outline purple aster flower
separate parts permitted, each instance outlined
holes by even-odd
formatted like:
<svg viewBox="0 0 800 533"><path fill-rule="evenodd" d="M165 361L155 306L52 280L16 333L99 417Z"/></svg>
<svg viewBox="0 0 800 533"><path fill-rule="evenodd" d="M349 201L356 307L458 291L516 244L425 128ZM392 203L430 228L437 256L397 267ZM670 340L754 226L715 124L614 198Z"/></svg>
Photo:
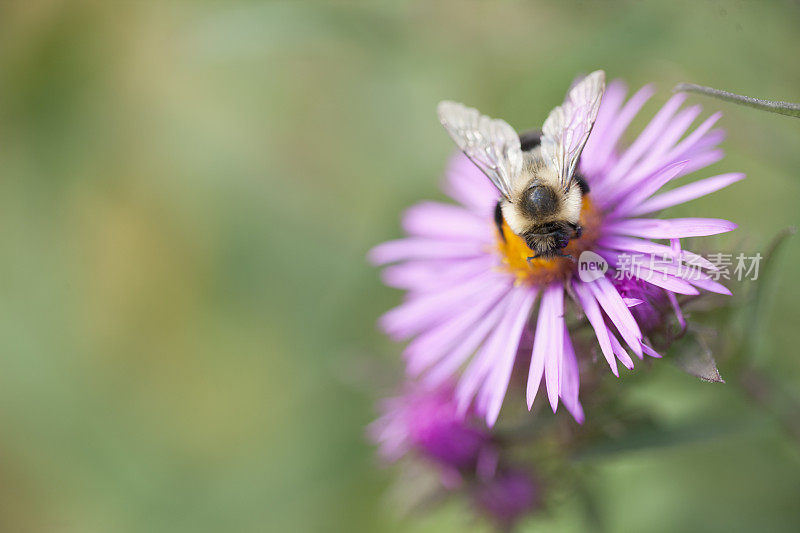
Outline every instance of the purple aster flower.
<svg viewBox="0 0 800 533"><path fill-rule="evenodd" d="M578 264L565 257L534 258L530 247L503 222L501 239L494 223L494 211L501 194L465 155L455 155L446 173L444 190L458 205L424 201L406 211L402 222L409 237L384 243L370 251L370 260L384 266L383 279L388 285L408 291L404 303L382 316L380 324L394 340L412 339L404 351L409 373L432 387L461 372L454 396L461 415L472 408L492 426L497 418L508 387L523 335L533 331L533 347L522 363L528 368L527 403L530 410L542 381L554 412L560 398L578 423L584 419L579 393L578 364L565 319L565 294L570 295L593 329L600 349L612 372L618 376L617 360L630 370L634 362L629 354L658 356L643 334L644 311L658 301L676 302L675 294L698 294L700 290L731 294L703 270L714 266L680 247L680 238L715 235L737 227L727 220L704 218L653 218L658 211L712 193L745 177L737 173L717 175L661 192L662 186L722 159L723 130L712 129L721 114L714 114L685 136L700 112L700 105L681 109L685 96L678 93L665 104L630 146L620 148L620 139L634 117L655 91L647 85L626 101L627 91L622 81L609 84L577 168L591 189L583 198L580 213L581 237L570 240L563 252L577 258L584 252L597 254L609 264L607 273L587 282L577 275ZM663 255L673 260L635 268L627 285L614 282L626 256L637 254ZM703 269L685 269L682 265L699 262Z"/></svg>
<svg viewBox="0 0 800 533"><path fill-rule="evenodd" d="M408 452L415 451L441 467L444 475L450 479L457 479L459 472L473 472L495 456L488 432L471 423L471 417L464 417L458 411L453 395L454 388L450 383L431 389L409 383L404 394L385 400L382 406L382 416L369 427L369 435L379 446L379 453L385 460L395 461Z"/></svg>
<svg viewBox="0 0 800 533"><path fill-rule="evenodd" d="M664 327L667 322L667 313L674 312L681 330L686 329L686 322L677 300L676 294L670 291L665 291L659 287L636 278L613 280L613 284L623 298L643 332L647 333Z"/></svg>

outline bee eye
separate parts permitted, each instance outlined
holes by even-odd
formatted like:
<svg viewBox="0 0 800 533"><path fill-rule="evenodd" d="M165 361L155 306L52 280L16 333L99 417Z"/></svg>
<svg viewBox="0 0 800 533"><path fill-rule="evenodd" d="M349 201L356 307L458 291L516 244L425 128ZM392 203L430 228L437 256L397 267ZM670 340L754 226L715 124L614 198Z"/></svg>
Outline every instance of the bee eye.
<svg viewBox="0 0 800 533"><path fill-rule="evenodd" d="M550 187L539 185L534 185L527 190L522 199L521 204L522 209L531 217L541 217L553 215L556 211L558 207L558 200L556 194Z"/></svg>

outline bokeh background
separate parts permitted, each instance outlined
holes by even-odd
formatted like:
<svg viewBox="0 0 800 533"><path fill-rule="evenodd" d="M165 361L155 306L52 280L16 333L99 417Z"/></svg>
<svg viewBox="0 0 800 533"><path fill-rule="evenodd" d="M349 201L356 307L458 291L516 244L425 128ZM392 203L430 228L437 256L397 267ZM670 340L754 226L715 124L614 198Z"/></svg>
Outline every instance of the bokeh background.
<svg viewBox="0 0 800 533"><path fill-rule="evenodd" d="M800 101L800 3L747 1L485 2L450 0L442 2L107 2L11 1L0 3L0 396L0 531L16 532L486 531L456 502L422 518L400 516L389 498L397 471L379 467L363 434L376 398L389 392L400 377L399 350L375 330L375 317L399 301L401 294L383 287L364 255L373 244L400 235L398 213L419 198L441 198L437 182L453 146L435 119L435 104L445 98L465 101L520 128L539 125L577 73L602 68L636 88L653 81L659 90L632 128L635 132L682 80L769 98ZM669 448L647 449L595 462L592 480L609 531L797 531L800 526L800 451L773 419L744 399L734 386L700 383L666 362L639 379L620 378L620 393L666 420L735 421L738 429L720 438ZM799 222L800 121L691 96L690 101L724 112L727 157L704 174L744 170L748 180L672 212L726 218L740 222L740 230L708 245L758 251L779 229ZM791 394L800 387L799 241L795 237L782 253L762 317L755 363ZM527 524L530 530L581 531L585 525L570 500Z"/></svg>

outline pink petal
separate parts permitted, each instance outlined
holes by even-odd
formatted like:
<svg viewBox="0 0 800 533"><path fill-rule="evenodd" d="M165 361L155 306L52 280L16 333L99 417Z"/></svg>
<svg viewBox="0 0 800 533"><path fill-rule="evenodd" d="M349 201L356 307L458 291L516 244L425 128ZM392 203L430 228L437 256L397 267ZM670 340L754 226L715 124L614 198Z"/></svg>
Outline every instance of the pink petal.
<svg viewBox="0 0 800 533"><path fill-rule="evenodd" d="M590 283L586 283L586 286L592 290L595 297L600 305L626 342L637 355L641 355L641 344L642 334L636 321L617 290L606 277L602 277Z"/></svg>
<svg viewBox="0 0 800 533"><path fill-rule="evenodd" d="M475 327L478 321L483 319L486 313L497 304L498 300L507 293L507 288L497 287L493 292L487 292L484 299L473 306L457 310L452 318L416 337L404 350L404 356L408 362L408 371L412 376L416 376L426 368L440 359L462 338Z"/></svg>
<svg viewBox="0 0 800 533"><path fill-rule="evenodd" d="M720 160L724 157L724 152L719 149L697 154L686 154L684 157L689 160L681 175L687 175L718 162Z"/></svg>
<svg viewBox="0 0 800 533"><path fill-rule="evenodd" d="M637 298L633 298L623 297L623 301L624 301L627 307L632 308L630 307L635 307L644 303L644 300L639 299Z"/></svg>
<svg viewBox="0 0 800 533"><path fill-rule="evenodd" d="M608 186L616 186L624 176L630 172L634 165L662 133L665 126L686 98L685 93L675 95L662 107L629 148L625 151L620 159L608 175L608 179L603 184L604 188Z"/></svg>
<svg viewBox="0 0 800 533"><path fill-rule="evenodd" d="M482 320L478 321L473 329L440 361L425 374L422 382L431 387L438 386L455 373L458 368L472 355L485 339L488 333L494 330L502 314L504 301L502 299L488 312Z"/></svg>
<svg viewBox="0 0 800 533"><path fill-rule="evenodd" d="M700 105L693 105L679 112L672 121L663 131L656 142L651 146L648 152L648 160L655 160L663 154L670 150L691 125L700 113L702 109Z"/></svg>
<svg viewBox="0 0 800 533"><path fill-rule="evenodd" d="M645 158L641 161L629 172L619 179L615 191L609 191L607 195L608 200L603 201L605 205L610 205L620 197L620 192L635 189L660 167L676 162L666 157L664 153L669 150L695 119L700 111L700 106L693 106L680 112L675 118L665 129L650 148Z"/></svg>
<svg viewBox="0 0 800 533"><path fill-rule="evenodd" d="M465 308L480 303L496 290L509 287L508 280L492 272L486 272L462 283L443 291L429 293L410 299L384 314L379 320L379 324L394 340L401 340L417 334L451 316L454 309Z"/></svg>
<svg viewBox="0 0 800 533"><path fill-rule="evenodd" d="M500 197L500 194L478 167L462 153L458 152L451 160L447 170L443 188L449 196L479 214L490 215Z"/></svg>
<svg viewBox="0 0 800 533"><path fill-rule="evenodd" d="M493 227L490 221L460 206L429 201L417 204L406 210L403 219L403 227L408 234L419 237L460 240L473 240L477 239L491 243Z"/></svg>
<svg viewBox="0 0 800 533"><path fill-rule="evenodd" d="M718 146L726 137L726 131L722 129L716 129L710 131L701 138L690 148L683 154L681 154L681 158L693 158Z"/></svg>
<svg viewBox="0 0 800 533"><path fill-rule="evenodd" d="M609 333L601 313L599 305L590 289L584 286L583 282L573 279L573 290L579 301L585 315L593 328L602 352L608 363L612 372L615 376L619 376L618 369L609 337Z"/></svg>
<svg viewBox="0 0 800 533"><path fill-rule="evenodd" d="M737 225L727 220L707 218L646 219L623 220L606 225L606 230L612 233L648 238L656 238L667 239L714 235L735 229Z"/></svg>
<svg viewBox="0 0 800 533"><path fill-rule="evenodd" d="M567 409L578 423L582 424L585 420L583 409L579 400L580 376L578 363L570 337L566 326L563 331L563 341L564 351L563 364L562 387L561 396Z"/></svg>
<svg viewBox="0 0 800 533"><path fill-rule="evenodd" d="M662 355L661 355L652 348L648 346L645 344L643 344L643 350L645 354L651 357L658 358L662 358Z"/></svg>
<svg viewBox="0 0 800 533"><path fill-rule="evenodd" d="M548 288L551 288L551 307L550 312L554 321L549 335L551 335L553 344L550 356L545 359L545 378L548 396L553 412L557 410L558 400L561 390L561 383L563 359L563 338L560 332L565 328L564 313L564 298L563 287L559 284L553 284Z"/></svg>
<svg viewBox="0 0 800 533"><path fill-rule="evenodd" d="M652 264L644 265L645 268L654 272L665 273L677 278L690 282L697 280L710 280L711 278L709 274L701 270L695 265L684 265L674 262L668 262L669 258L665 258L664 261L653 261Z"/></svg>
<svg viewBox="0 0 800 533"><path fill-rule="evenodd" d="M672 160L680 158L684 158L686 154L696 147L710 129L719 119L722 115L721 111L713 114L708 118L689 135L679 143L667 154L666 158Z"/></svg>
<svg viewBox="0 0 800 533"><path fill-rule="evenodd" d="M627 128L632 120L641 108L654 93L653 85L648 85L643 87L633 95L619 112L614 115L613 120L608 120L608 127L600 131L593 131L591 135L596 135L598 140L596 147L587 157L592 161L592 165L601 168L607 164L621 136ZM606 95L604 95L601 106L605 104ZM586 145L589 147L589 140Z"/></svg>
<svg viewBox="0 0 800 533"><path fill-rule="evenodd" d="M368 254L368 258L374 265L382 265L399 261L418 259L450 259L474 257L486 254L487 243L481 240L461 241L449 241L440 239L413 237L384 242L373 248Z"/></svg>
<svg viewBox="0 0 800 533"><path fill-rule="evenodd" d="M662 288L669 291L680 294L693 295L699 294L699 291L688 282L668 274L643 267L638 267L638 272L634 273L634 277L645 282Z"/></svg>
<svg viewBox="0 0 800 533"><path fill-rule="evenodd" d="M485 410L487 426L491 427L495 424L508 387L523 327L527 322L537 291L520 289L515 292L515 300L510 306L507 314L508 322L507 328L504 332L505 343L490 376L486 381L481 392L485 397L486 406Z"/></svg>
<svg viewBox="0 0 800 533"><path fill-rule="evenodd" d="M682 279L691 276L696 277L709 276L698 270L691 270L687 269L679 270L676 264L672 263L663 263L652 261L648 264L643 261L638 261L628 269L631 277L676 293L693 295L700 294L690 282ZM612 257L605 256L611 265L616 268L619 268L619 263Z"/></svg>
<svg viewBox="0 0 800 533"><path fill-rule="evenodd" d="M625 194L612 213L617 216L625 216L648 198L659 190L666 184L680 174L686 166L687 161L680 161L680 162L669 164L654 174L643 180L632 190Z"/></svg>
<svg viewBox="0 0 800 533"><path fill-rule="evenodd" d="M559 391L559 378L563 347L563 337L561 333L563 326L563 286L557 283L553 283L544 290L540 304L527 387L527 397L528 409L532 407L543 373L545 374L548 397L554 410L557 406L557 399Z"/></svg>
<svg viewBox="0 0 800 533"><path fill-rule="evenodd" d="M686 185L676 188L672 190L653 197L631 210L629 214L632 216L637 216L657 211L701 197L721 189L743 179L745 175L741 173L729 173L708 178Z"/></svg>
<svg viewBox="0 0 800 533"><path fill-rule="evenodd" d="M383 269L380 277L387 286L416 292L434 290L441 290L443 286L456 284L492 269L497 264L497 257L487 254L482 256L460 260L445 260L411 261L389 266Z"/></svg>
<svg viewBox="0 0 800 533"><path fill-rule="evenodd" d="M469 364L459 380L455 393L458 412L463 415L467 412L476 392L500 356L506 340L502 332L507 328L508 312L513 302L511 297L505 299L499 304L502 308L502 315L494 329L489 335L477 354Z"/></svg>
<svg viewBox="0 0 800 533"><path fill-rule="evenodd" d="M670 240L670 247L672 251L672 256L675 257L680 257L681 253L681 246L680 239L674 238Z"/></svg>
<svg viewBox="0 0 800 533"><path fill-rule="evenodd" d="M633 369L634 365L633 361L621 344L613 333L610 337L611 342L614 352L622 364L629 370ZM642 354L637 354L641 360L643 358Z"/></svg>
<svg viewBox="0 0 800 533"><path fill-rule="evenodd" d="M627 93L627 89L624 83L618 80L613 80L608 86L602 98L595 124L584 148L579 162L581 173L586 176L594 176L601 171L607 159L607 154L614 149L604 143L606 133L610 128Z"/></svg>
<svg viewBox="0 0 800 533"><path fill-rule="evenodd" d="M697 287L707 291L729 296L733 294L728 288L721 284L713 280L709 279L690 279L688 281Z"/></svg>
<svg viewBox="0 0 800 533"><path fill-rule="evenodd" d="M685 265L674 263L653 262L651 265L637 264L635 268L640 272L633 272L634 276L641 280L677 293L694 295L699 293L690 284L708 291L726 295L731 295L730 291L723 285L713 280L709 274L701 270L695 265ZM616 267L617 263L612 256L608 261Z"/></svg>
<svg viewBox="0 0 800 533"><path fill-rule="evenodd" d="M666 294L675 313L678 321L680 325L682 331L686 329L686 323L685 318L680 307L676 297L674 293L667 291Z"/></svg>
<svg viewBox="0 0 800 533"><path fill-rule="evenodd" d="M674 251L671 247L631 237L627 237L618 235L607 235L598 240L598 245L622 251L671 257L674 257ZM713 270L718 270L717 266L701 256L682 249L678 258L683 261L688 262L695 266Z"/></svg>

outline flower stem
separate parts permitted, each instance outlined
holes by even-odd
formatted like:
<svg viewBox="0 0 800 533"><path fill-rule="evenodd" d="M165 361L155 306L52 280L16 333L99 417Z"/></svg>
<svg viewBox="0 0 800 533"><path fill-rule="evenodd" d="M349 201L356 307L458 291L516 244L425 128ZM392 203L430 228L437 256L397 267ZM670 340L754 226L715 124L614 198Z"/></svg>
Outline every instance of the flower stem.
<svg viewBox="0 0 800 533"><path fill-rule="evenodd" d="M753 368L744 370L740 375L738 382L750 400L776 418L787 434L800 444L800 403L793 397L781 390L776 383L767 376Z"/></svg>
<svg viewBox="0 0 800 533"><path fill-rule="evenodd" d="M800 118L800 104L787 102L766 100L737 94L721 90L689 83L680 83L673 88L673 92L689 92L706 95L711 97L741 105L752 107L761 110L793 117Z"/></svg>

